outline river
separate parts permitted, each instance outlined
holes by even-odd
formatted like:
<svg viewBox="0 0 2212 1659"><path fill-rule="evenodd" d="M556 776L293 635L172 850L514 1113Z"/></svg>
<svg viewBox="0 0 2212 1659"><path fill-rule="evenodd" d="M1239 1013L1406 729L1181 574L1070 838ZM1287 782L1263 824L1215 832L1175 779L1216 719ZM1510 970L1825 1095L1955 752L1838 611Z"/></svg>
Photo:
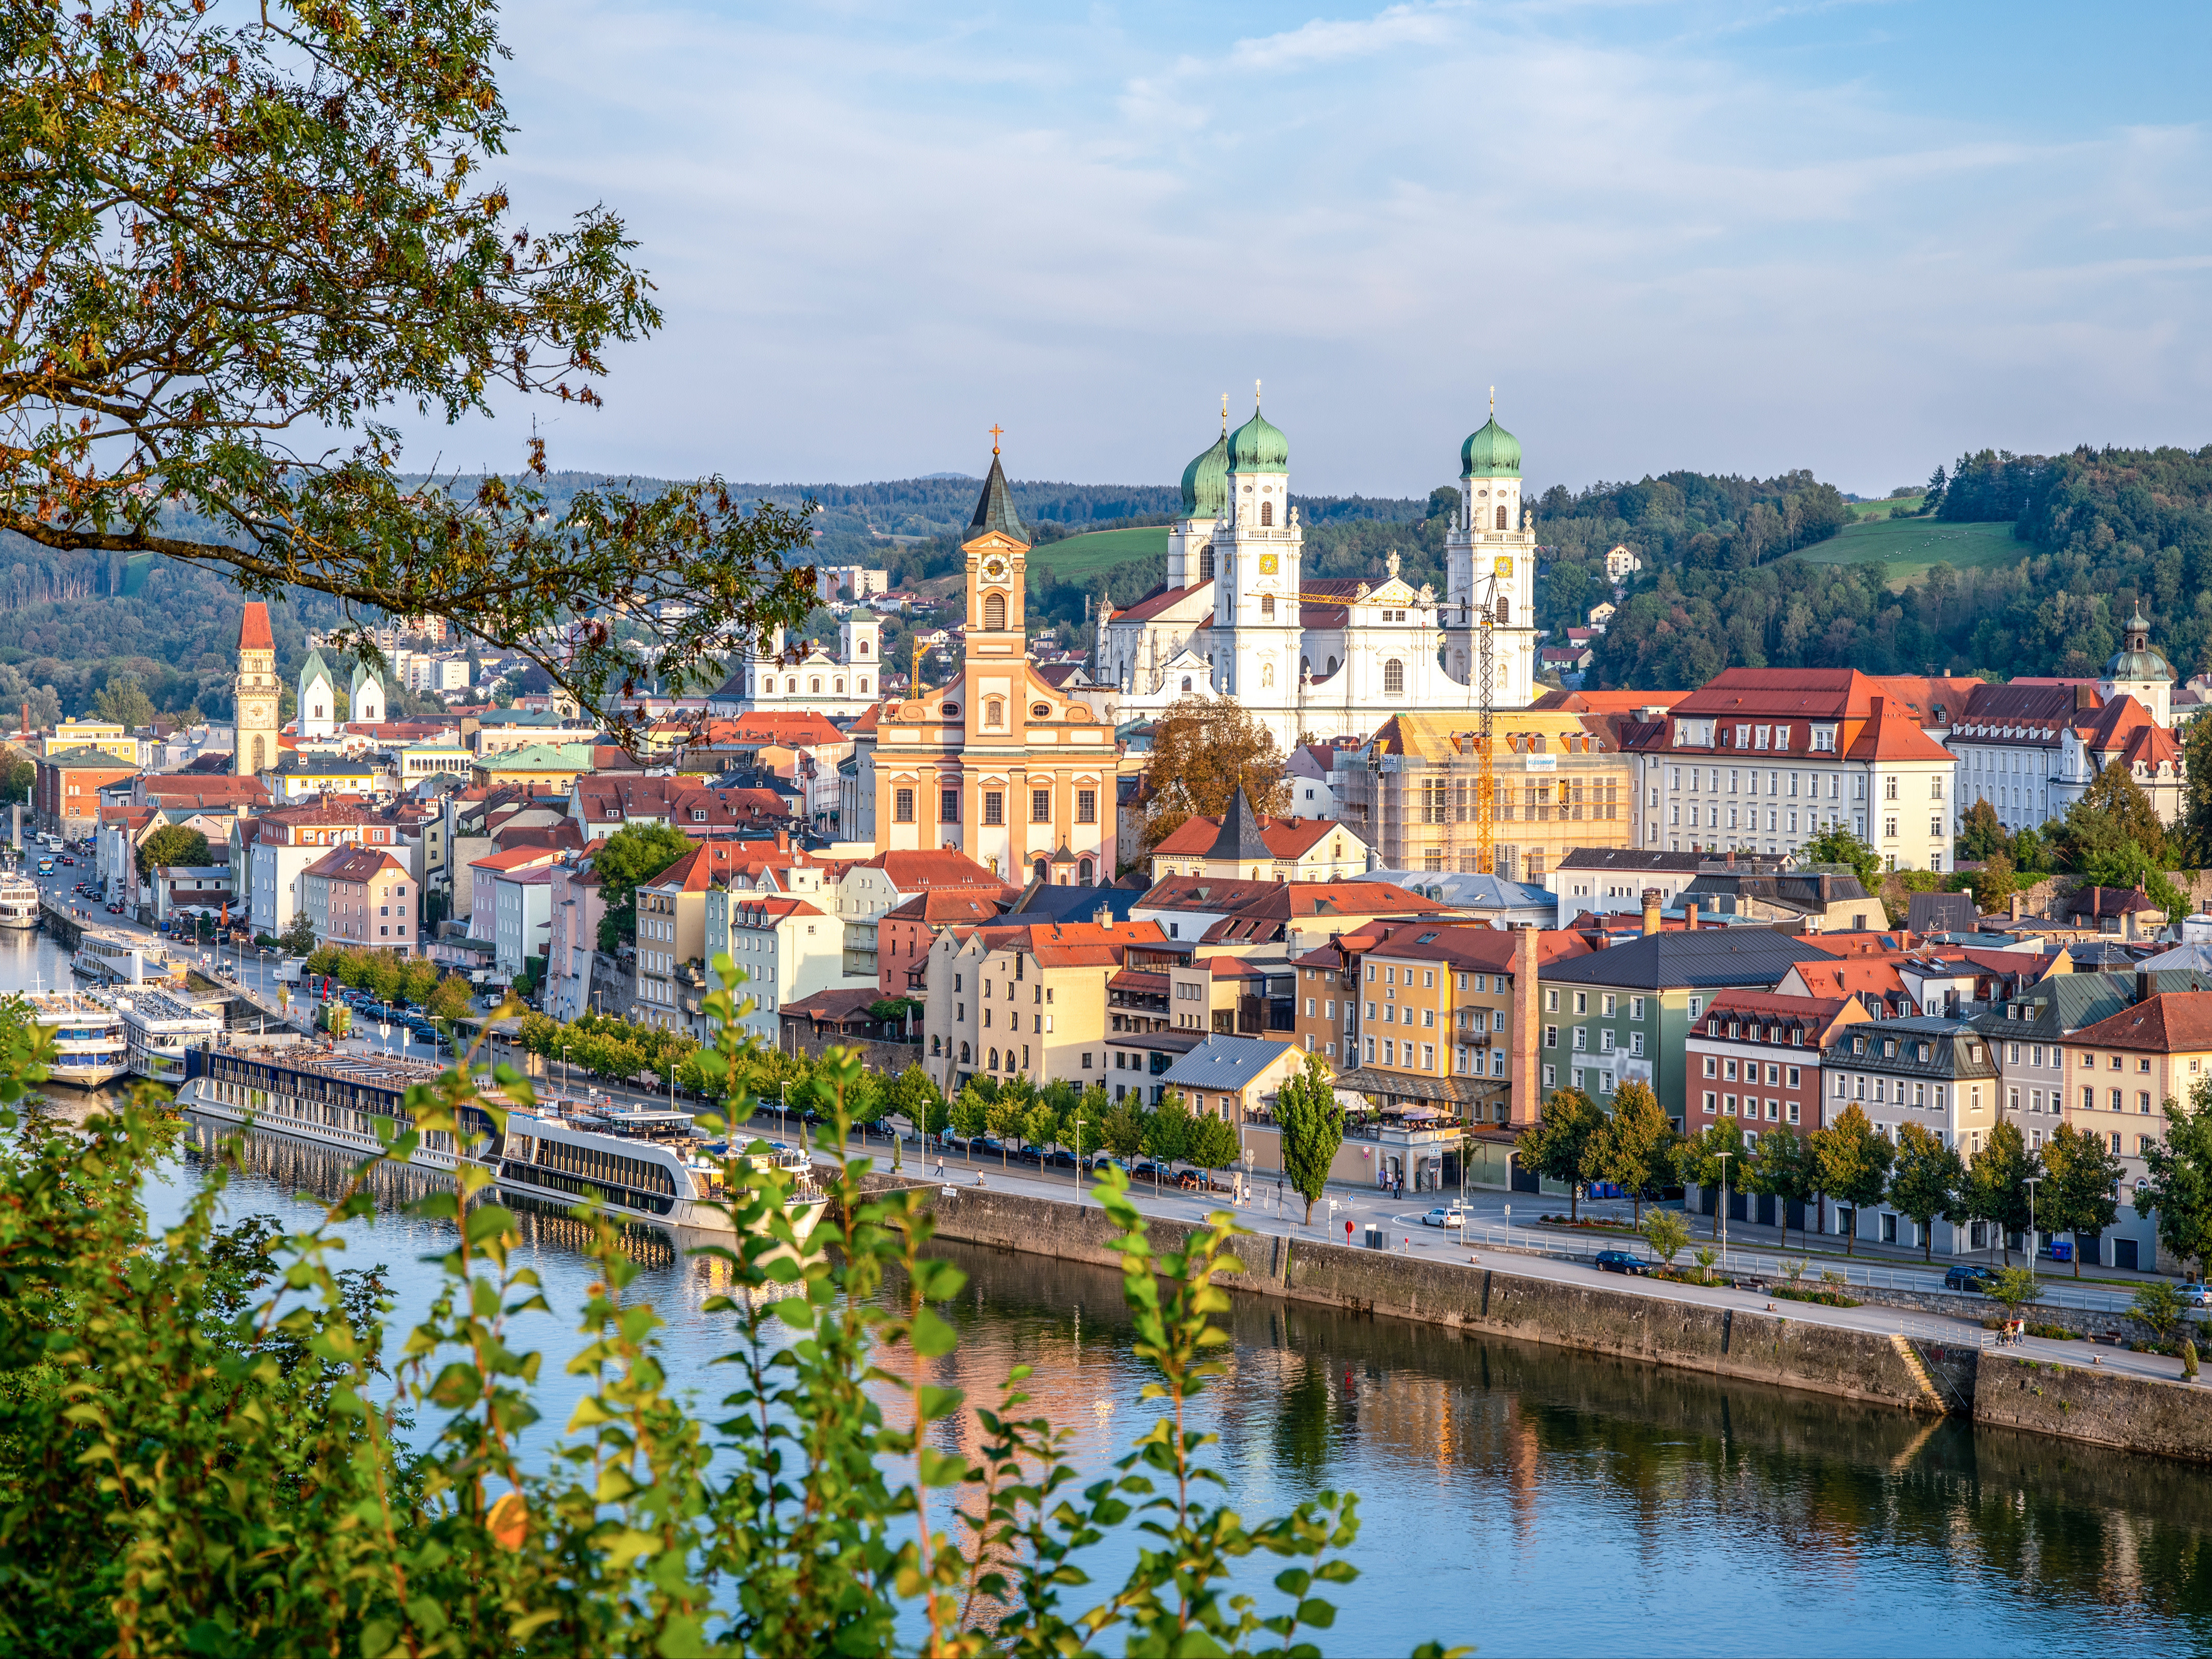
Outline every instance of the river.
<svg viewBox="0 0 2212 1659"><path fill-rule="evenodd" d="M1825 1654L2203 1652L2212 1646L2212 1484L2198 1468L1799 1394L1386 1320L1353 1318L1239 1297L1226 1377L1200 1404L1233 1502L1249 1518L1273 1513L1322 1488L1352 1489L1361 1497L1360 1580L1336 1593L1341 1615L1322 1645L1334 1655L1401 1654L1425 1638L1477 1644L1483 1653L1684 1652ZM1029 1363L1038 1407L1075 1431L1078 1461L1100 1469L1151 1421L1115 1274L1085 1266L947 1247L971 1282L951 1313L962 1335L945 1377L987 1401L1011 1364ZM427 1304L451 1230L404 1215L398 1206L435 1177L390 1170L378 1176L379 1215L346 1226L348 1265L387 1264L404 1322ZM666 1363L678 1387L709 1398L723 1334L702 1310L717 1271L647 1238L633 1295L653 1301L668 1320ZM566 1419L576 1384L562 1371L591 1271L566 1220L526 1216L523 1254L558 1312L518 1334L545 1351L543 1435ZM311 1148L257 1137L225 1200L233 1216L263 1211L303 1221L343 1176L343 1161ZM150 1202L157 1224L175 1217L203 1177L212 1134L198 1136ZM1123 1557L1112 1552L1092 1566L1103 1579Z"/></svg>

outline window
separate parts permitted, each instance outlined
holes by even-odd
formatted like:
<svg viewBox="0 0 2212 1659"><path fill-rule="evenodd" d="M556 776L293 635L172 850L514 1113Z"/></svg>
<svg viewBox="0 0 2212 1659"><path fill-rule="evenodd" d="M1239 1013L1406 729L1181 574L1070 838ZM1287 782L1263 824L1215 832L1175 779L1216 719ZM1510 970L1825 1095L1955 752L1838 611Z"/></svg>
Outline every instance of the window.
<svg viewBox="0 0 2212 1659"><path fill-rule="evenodd" d="M1509 507L1500 504L1495 510L1495 528L1502 532L1509 529Z"/></svg>
<svg viewBox="0 0 2212 1659"><path fill-rule="evenodd" d="M1545 994L1547 1012L1559 1012L1560 1006L1559 992L1556 989L1547 989Z"/></svg>
<svg viewBox="0 0 2212 1659"><path fill-rule="evenodd" d="M1639 996L1630 998L1630 1017L1632 1020L1640 1022L1645 1018L1645 998Z"/></svg>
<svg viewBox="0 0 2212 1659"><path fill-rule="evenodd" d="M1547 1024L1544 1029L1544 1046L1549 1048L1557 1048L1559 1040L1559 1026Z"/></svg>
<svg viewBox="0 0 2212 1659"><path fill-rule="evenodd" d="M1273 526L1272 501L1263 501L1261 506L1261 514L1260 523L1262 527L1269 527Z"/></svg>
<svg viewBox="0 0 2212 1659"><path fill-rule="evenodd" d="M1403 694L1405 687L1404 665L1399 659L1392 658L1384 663L1383 688L1386 696L1398 696Z"/></svg>
<svg viewBox="0 0 2212 1659"><path fill-rule="evenodd" d="M1271 593L1261 595L1261 614L1262 617L1271 619L1275 617L1275 597Z"/></svg>
<svg viewBox="0 0 2212 1659"><path fill-rule="evenodd" d="M1093 789L1079 789L1076 793L1076 822L1079 824L1094 823L1097 820L1097 791Z"/></svg>
<svg viewBox="0 0 2212 1659"><path fill-rule="evenodd" d="M1705 1091L1703 1097L1703 1114L1706 1115L1715 1115L1717 1111L1717 1097L1714 1091Z"/></svg>
<svg viewBox="0 0 2212 1659"><path fill-rule="evenodd" d="M1049 788L1032 788L1031 822L1048 824L1051 820L1051 800Z"/></svg>
<svg viewBox="0 0 2212 1659"><path fill-rule="evenodd" d="M1688 1018L1693 1022L1700 1017L1704 1005L1704 1000L1701 996L1692 995L1687 999L1687 1006L1686 1011Z"/></svg>
<svg viewBox="0 0 2212 1659"><path fill-rule="evenodd" d="M894 791L894 817L896 822L905 823L915 823L915 791L909 787L902 787Z"/></svg>
<svg viewBox="0 0 2212 1659"><path fill-rule="evenodd" d="M956 787L941 789L940 793L940 823L954 824L960 823L960 791Z"/></svg>
<svg viewBox="0 0 2212 1659"><path fill-rule="evenodd" d="M986 631L1004 631L1007 626L1006 600L1003 594L994 592L986 597L983 610L983 627Z"/></svg>

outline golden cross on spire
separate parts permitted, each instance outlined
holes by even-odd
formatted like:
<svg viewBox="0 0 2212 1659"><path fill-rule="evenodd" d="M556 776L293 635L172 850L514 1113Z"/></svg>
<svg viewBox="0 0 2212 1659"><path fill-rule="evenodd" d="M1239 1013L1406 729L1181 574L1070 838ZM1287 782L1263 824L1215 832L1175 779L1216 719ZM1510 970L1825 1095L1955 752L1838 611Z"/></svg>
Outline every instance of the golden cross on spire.
<svg viewBox="0 0 2212 1659"><path fill-rule="evenodd" d="M1004 429L1000 427L995 424L988 430L994 440L994 456L1000 455L1000 445L999 441Z"/></svg>
<svg viewBox="0 0 2212 1659"><path fill-rule="evenodd" d="M1259 409L1261 403L1261 381L1255 377L1255 411Z"/></svg>
<svg viewBox="0 0 2212 1659"><path fill-rule="evenodd" d="M1223 434L1226 435L1229 414L1229 394L1224 392L1221 396L1222 410L1221 415Z"/></svg>
<svg viewBox="0 0 2212 1659"><path fill-rule="evenodd" d="M1495 388L1493 385L1490 389L1489 397L1489 410L1491 420L1494 421L1495 410Z"/></svg>

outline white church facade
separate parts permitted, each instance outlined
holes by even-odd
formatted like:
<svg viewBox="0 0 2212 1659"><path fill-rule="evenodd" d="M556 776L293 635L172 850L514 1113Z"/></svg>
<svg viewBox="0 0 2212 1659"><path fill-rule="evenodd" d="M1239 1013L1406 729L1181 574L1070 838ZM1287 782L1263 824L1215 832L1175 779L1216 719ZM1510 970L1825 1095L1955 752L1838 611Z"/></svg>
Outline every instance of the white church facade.
<svg viewBox="0 0 2212 1659"><path fill-rule="evenodd" d="M1462 446L1461 508L1446 539L1446 593L1402 580L1394 553L1380 581L1304 576L1304 531L1290 498L1287 439L1256 410L1252 419L1194 459L1183 474L1180 514L1170 529L1164 586L1123 609L1104 608L1097 625L1097 679L1120 689L1120 720L1148 718L1193 692L1233 695L1267 726L1285 752L1301 740L1365 736L1394 714L1477 714L1480 617L1492 616L1492 708L1519 709L1532 701L1536 637L1531 624L1535 537L1521 496L1520 446L1493 417Z"/></svg>
<svg viewBox="0 0 2212 1659"><path fill-rule="evenodd" d="M817 641L807 641L787 646L783 629L774 629L766 649L757 653L707 699L710 715L737 715L757 711L815 712L834 718L857 717L883 700L880 676L881 621L876 614L856 607L839 625L839 648L834 654Z"/></svg>

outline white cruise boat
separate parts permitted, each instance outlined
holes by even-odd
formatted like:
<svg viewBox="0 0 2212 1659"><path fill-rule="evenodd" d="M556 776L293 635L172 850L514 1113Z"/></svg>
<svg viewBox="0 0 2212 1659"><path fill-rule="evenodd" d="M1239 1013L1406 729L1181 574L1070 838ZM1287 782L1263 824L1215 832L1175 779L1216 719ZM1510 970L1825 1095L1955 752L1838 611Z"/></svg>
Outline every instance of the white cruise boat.
<svg viewBox="0 0 2212 1659"><path fill-rule="evenodd" d="M212 1048L225 1030L225 1018L221 1006L201 1006L158 990L135 988L113 994L114 1005L124 1020L130 1072L137 1075L177 1089L187 1080L187 1050Z"/></svg>
<svg viewBox="0 0 2212 1659"><path fill-rule="evenodd" d="M40 892L35 882L26 877L13 872L0 875L0 929L27 929L37 927L40 921Z"/></svg>
<svg viewBox="0 0 2212 1659"><path fill-rule="evenodd" d="M147 936L122 933L88 927L82 930L71 962L73 973L100 985L137 985L166 980L177 971L160 941Z"/></svg>
<svg viewBox="0 0 2212 1659"><path fill-rule="evenodd" d="M33 993L23 997L38 1024L52 1032L57 1048L48 1078L49 1082L94 1089L127 1073L127 1047L122 1017L113 1007L100 999L74 992Z"/></svg>
<svg viewBox="0 0 2212 1659"><path fill-rule="evenodd" d="M514 1111L501 1139L481 1108L463 1108L463 1130L475 1152L456 1148L445 1133L427 1133L410 1161L422 1167L451 1171L465 1160L489 1168L503 1194L569 1206L588 1191L597 1193L611 1210L676 1228L727 1233L734 1230L726 1213L712 1206L726 1193L723 1165L691 1132L688 1114L619 1114L632 1133L620 1133L608 1119L543 1102L535 1111ZM179 1108L209 1117L369 1157L381 1150L374 1120L386 1117L404 1129L413 1122L404 1097L408 1086L435 1082L441 1068L423 1063L337 1051L307 1041L234 1041L225 1046L186 1050L187 1080L177 1097ZM813 1183L811 1161L800 1153L774 1156L798 1181L791 1200L794 1222L802 1238L816 1225L828 1202Z"/></svg>

